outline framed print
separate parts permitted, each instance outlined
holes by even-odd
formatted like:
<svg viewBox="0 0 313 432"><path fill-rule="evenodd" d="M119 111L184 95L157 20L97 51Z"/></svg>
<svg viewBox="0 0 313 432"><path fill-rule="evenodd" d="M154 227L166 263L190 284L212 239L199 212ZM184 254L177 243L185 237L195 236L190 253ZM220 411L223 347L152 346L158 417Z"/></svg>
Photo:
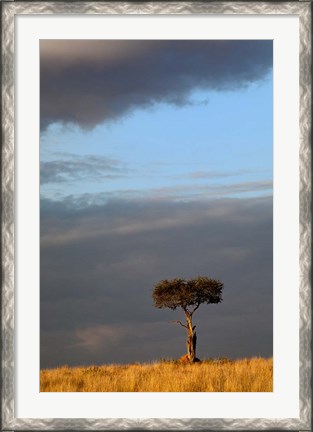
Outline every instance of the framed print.
<svg viewBox="0 0 313 432"><path fill-rule="evenodd" d="M2 430L311 430L311 141L311 2L27 2L5 2L1 3L2 40Z"/></svg>

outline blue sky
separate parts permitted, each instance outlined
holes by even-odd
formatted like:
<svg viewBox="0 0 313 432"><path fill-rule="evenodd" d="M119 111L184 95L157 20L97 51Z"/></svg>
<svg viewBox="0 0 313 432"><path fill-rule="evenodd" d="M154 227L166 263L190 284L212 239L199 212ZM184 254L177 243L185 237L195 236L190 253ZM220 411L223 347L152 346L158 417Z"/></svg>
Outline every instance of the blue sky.
<svg viewBox="0 0 313 432"><path fill-rule="evenodd" d="M198 357L230 357L271 356L273 352L273 195L273 108L272 41L93 41L41 40L40 45L40 87L41 113L40 162L41 166L40 209L41 368L67 365L140 362L180 356L185 353L185 335L181 327L170 325L170 321L183 318L178 311L153 309L151 294L154 285L162 279L178 277L191 278L201 275L220 279L224 284L223 302L219 305L202 305L194 318L198 331Z"/></svg>
<svg viewBox="0 0 313 432"><path fill-rule="evenodd" d="M90 164L90 171L86 169L80 179L72 173L59 173L52 182L42 184L41 191L42 196L57 199L70 195L106 193L117 196L131 190L137 198L151 189L154 195L165 193L174 187L186 186L186 192L177 190L180 199L188 199L202 187L212 188L216 186L246 183L251 184L251 191L231 192L229 188L221 189L219 195L236 197L243 193L247 196L270 194L272 178L272 77L270 71L261 82L253 83L246 87L230 91L193 91L190 96L191 102L184 106L162 103L157 103L146 109L139 108L117 121L112 121L97 125L93 130L83 130L77 126L66 126L54 123L44 132L41 141L41 162L55 163L75 160ZM103 164L92 164L95 159L102 160ZM202 190L204 199L210 191ZM260 189L260 182L264 182L264 187ZM253 191L253 182L256 187Z"/></svg>

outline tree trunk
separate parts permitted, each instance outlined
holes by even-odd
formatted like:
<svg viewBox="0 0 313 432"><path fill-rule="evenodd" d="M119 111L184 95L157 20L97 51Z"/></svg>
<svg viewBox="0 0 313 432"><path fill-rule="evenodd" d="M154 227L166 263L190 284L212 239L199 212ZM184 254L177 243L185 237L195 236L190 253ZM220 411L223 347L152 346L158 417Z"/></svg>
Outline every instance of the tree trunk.
<svg viewBox="0 0 313 432"><path fill-rule="evenodd" d="M187 342L187 350L188 358L190 362L194 362L194 361L196 357L196 345L197 337L196 332L192 332L194 333L188 333Z"/></svg>
<svg viewBox="0 0 313 432"><path fill-rule="evenodd" d="M185 311L187 323L187 352L188 358L191 363L195 361L196 355L196 348L197 336L195 331L194 330L195 327L192 326L192 318L191 314L186 311Z"/></svg>

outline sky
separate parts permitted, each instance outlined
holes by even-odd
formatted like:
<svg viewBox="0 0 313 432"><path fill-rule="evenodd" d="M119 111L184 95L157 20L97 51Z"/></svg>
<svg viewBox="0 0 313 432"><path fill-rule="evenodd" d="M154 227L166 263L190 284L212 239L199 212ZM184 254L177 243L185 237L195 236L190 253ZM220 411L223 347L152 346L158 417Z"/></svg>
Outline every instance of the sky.
<svg viewBox="0 0 313 432"><path fill-rule="evenodd" d="M183 319L183 311L153 308L152 289L162 279L195 277L201 275L219 279L224 283L223 302L217 305L201 305L194 317L198 338L197 354L198 358L273 356L273 195L272 190L273 136L272 41L241 40L40 40L40 252L41 368L49 367L115 363L151 362L163 358L178 358L186 353L186 331L171 321Z"/></svg>

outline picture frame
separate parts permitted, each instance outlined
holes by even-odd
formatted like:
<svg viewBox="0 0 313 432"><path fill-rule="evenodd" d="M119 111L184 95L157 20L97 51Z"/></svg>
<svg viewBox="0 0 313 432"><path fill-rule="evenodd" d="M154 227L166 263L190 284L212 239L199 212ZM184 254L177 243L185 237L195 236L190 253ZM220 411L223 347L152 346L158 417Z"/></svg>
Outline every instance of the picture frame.
<svg viewBox="0 0 313 432"><path fill-rule="evenodd" d="M311 431L311 288L310 284L311 260L311 71L311 13L312 5L310 1L288 2L197 2L55 2L22 2L6 1L1 3L2 37L2 156L1 164L2 180L2 332L2 411L1 430L128 430L291 430ZM299 284L299 395L296 389L294 397L299 402L299 415L291 417L274 416L266 418L243 417L206 418L205 413L203 418L147 418L144 411L141 418L119 418L115 417L93 418L74 418L20 417L16 415L17 398L16 391L19 375L15 367L16 328L15 323L19 318L20 310L16 309L15 282L18 278L15 265L20 232L16 231L15 222L16 217L14 180L19 174L20 164L15 167L16 153L15 140L19 133L15 121L18 104L15 99L17 90L14 78L16 74L16 17L35 15L41 17L49 15L90 15L177 15L177 19L183 15L203 16L208 15L254 16L273 15L282 17L295 15L299 21L299 148L299 255L300 259L299 268L300 279Z"/></svg>

